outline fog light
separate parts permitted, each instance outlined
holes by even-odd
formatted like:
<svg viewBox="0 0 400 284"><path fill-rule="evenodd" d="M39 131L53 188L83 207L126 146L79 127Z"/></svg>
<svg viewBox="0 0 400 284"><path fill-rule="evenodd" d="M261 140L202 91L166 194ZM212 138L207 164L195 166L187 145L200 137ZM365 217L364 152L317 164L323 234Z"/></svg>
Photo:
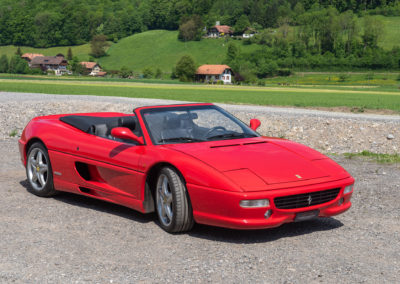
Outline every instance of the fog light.
<svg viewBox="0 0 400 284"><path fill-rule="evenodd" d="M339 205L342 205L344 201L344 198L341 198L339 201Z"/></svg>
<svg viewBox="0 0 400 284"><path fill-rule="evenodd" d="M244 208L249 208L264 207L268 207L270 204L268 199L261 199L257 200L241 200L240 202L240 206Z"/></svg>
<svg viewBox="0 0 400 284"><path fill-rule="evenodd" d="M354 184L348 186L346 186L344 190L343 194L346 194L351 193L354 187Z"/></svg>
<svg viewBox="0 0 400 284"><path fill-rule="evenodd" d="M267 220L272 214L272 210L267 210L264 215L264 216Z"/></svg>

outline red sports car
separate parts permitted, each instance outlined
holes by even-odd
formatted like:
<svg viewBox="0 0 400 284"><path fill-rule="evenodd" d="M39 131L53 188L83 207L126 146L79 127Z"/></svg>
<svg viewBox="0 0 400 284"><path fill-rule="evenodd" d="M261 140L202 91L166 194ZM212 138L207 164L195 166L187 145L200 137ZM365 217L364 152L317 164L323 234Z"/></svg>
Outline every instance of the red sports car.
<svg viewBox="0 0 400 284"><path fill-rule="evenodd" d="M19 147L22 161L26 168L27 177L32 192L39 196L50 196L59 191L66 191L96 198L126 206L144 213L157 211L160 227L169 232L183 232L191 229L195 222L205 224L237 229L256 229L276 227L284 223L337 215L349 209L351 205L350 199L353 191L354 179L340 166L329 158L310 148L287 140L260 136L256 131L261 122L252 118L249 127L221 108L211 103L139 107L134 110L134 114L110 113L96 113L52 115L34 118L26 127L19 142Z"/></svg>

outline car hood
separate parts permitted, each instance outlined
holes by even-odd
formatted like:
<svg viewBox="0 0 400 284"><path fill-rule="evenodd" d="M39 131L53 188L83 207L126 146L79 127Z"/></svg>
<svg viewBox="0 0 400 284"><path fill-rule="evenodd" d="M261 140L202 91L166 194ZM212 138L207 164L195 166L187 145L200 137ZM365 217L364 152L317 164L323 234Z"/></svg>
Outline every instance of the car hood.
<svg viewBox="0 0 400 284"><path fill-rule="evenodd" d="M298 153L295 151L302 148L311 149L296 143L298 149L294 150L284 144L280 144L278 139L277 141L258 138L260 139L243 139L223 141L200 143L170 144L169 147L195 157L219 171L223 173L245 189L249 189L264 188L268 185L296 182L317 179L330 176L330 171L313 162L314 158L321 159L329 159L316 151L307 156L302 153Z"/></svg>

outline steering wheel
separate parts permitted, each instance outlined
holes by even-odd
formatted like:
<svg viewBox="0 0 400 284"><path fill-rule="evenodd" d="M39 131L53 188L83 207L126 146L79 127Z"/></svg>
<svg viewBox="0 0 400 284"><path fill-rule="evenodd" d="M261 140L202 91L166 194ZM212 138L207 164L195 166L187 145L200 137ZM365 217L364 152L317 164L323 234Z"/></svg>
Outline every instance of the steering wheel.
<svg viewBox="0 0 400 284"><path fill-rule="evenodd" d="M209 137L212 132L217 131L227 131L225 127L221 126L218 126L214 127L210 129L206 132L204 136L205 138Z"/></svg>

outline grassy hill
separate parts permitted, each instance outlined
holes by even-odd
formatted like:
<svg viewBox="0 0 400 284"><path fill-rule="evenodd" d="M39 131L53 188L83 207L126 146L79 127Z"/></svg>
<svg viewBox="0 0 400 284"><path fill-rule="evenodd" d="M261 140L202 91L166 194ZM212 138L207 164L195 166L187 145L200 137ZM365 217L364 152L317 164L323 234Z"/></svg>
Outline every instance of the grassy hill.
<svg viewBox="0 0 400 284"><path fill-rule="evenodd" d="M177 39L178 31L153 30L121 39L118 43L112 45L107 52L108 56L100 59L100 64L109 69L118 69L125 66L136 71L140 71L147 67L159 68L165 72L170 72L171 69L182 56L188 54L192 56L198 64L220 64L225 57L227 49L227 44L226 39L204 39L200 41L182 42ZM259 48L255 45L249 45L245 46L241 46L241 50L245 52Z"/></svg>
<svg viewBox="0 0 400 284"><path fill-rule="evenodd" d="M391 49L395 46L400 46L400 17L388 17L382 16L378 15L380 16L374 16L381 20L383 22L385 29L384 33L381 39L380 38L379 46L380 46L385 49Z"/></svg>
<svg viewBox="0 0 400 284"><path fill-rule="evenodd" d="M120 70L123 65L135 71L141 72L146 67L159 68L164 72L171 72L171 69L182 56L186 54L190 54L198 64L217 64L222 62L225 57L227 49L227 39L204 39L200 41L182 42L177 39L178 31L153 30L123 38L117 43L113 43L107 51L108 56L100 59L99 62L104 68L111 70ZM390 49L394 46L400 46L400 17L395 17L373 16L382 20L385 27L385 31L380 41L379 45L386 49ZM45 55L55 55L59 53L67 54L68 46L63 47L41 48L21 47L23 53L28 52L41 53ZM88 60L90 51L90 44L76 46L71 46L73 54L81 60ZM15 46L0 46L0 55L5 54L9 57L13 55L18 47ZM242 52L248 52L258 48L256 45L241 45L241 41L236 41L241 47ZM362 27L362 18L360 18L360 27Z"/></svg>

